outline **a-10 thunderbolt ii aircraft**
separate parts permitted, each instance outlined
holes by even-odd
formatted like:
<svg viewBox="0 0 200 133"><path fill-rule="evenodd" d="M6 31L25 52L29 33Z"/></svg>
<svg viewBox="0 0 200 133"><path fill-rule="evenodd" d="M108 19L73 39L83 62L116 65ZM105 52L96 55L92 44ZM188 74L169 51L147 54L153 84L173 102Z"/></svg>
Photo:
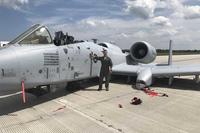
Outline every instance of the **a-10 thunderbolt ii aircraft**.
<svg viewBox="0 0 200 133"><path fill-rule="evenodd" d="M97 77L100 71L101 63L91 58L91 54L102 55L102 49L106 49L110 58L113 60L113 74L126 75L133 75L137 76L136 83L136 88L140 89L152 85L152 77L169 77L171 80L173 76L182 75L200 75L200 66L172 65L171 62L171 58L172 54L169 57L169 63L165 65L150 64L156 59L156 49L146 42L137 42L131 46L129 54L123 53L121 49L115 45L108 43L98 43L83 41L74 41L72 37L64 35L62 32L56 32L54 39L52 37L47 27L38 24L33 26L8 44L8 45L0 49L0 89L6 91L6 90L19 91L24 87L29 92L35 93L41 91L41 88L45 86L50 90L57 87L66 87L68 82L75 81ZM170 54L172 51L170 48Z"/></svg>

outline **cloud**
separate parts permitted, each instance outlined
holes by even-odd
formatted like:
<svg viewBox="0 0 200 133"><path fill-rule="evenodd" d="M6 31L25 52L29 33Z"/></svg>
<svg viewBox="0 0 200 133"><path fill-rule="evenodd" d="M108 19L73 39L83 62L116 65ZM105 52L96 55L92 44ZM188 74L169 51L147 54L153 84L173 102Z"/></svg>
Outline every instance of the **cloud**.
<svg viewBox="0 0 200 133"><path fill-rule="evenodd" d="M38 0L28 1L23 4L18 4L19 8L23 8L23 5L34 5L29 7L31 11L35 11L33 16L27 15L27 19L29 23L33 24L37 23L41 23L53 28L53 31L63 30L63 31L75 36L75 38L83 40L89 40L93 38L97 38L101 41L114 42L122 48L129 48L134 42L141 41L146 41L148 42L157 48L168 48L168 40L173 39L175 44L179 44L178 48L187 48L190 44L194 45L196 43L200 41L198 35L199 31L197 32L200 23L199 10L199 5L190 2L195 0L116 0L108 1L106 0L98 1L98 4L94 4L93 0L87 0L83 1L79 0L73 0L64 5L64 1L59 4L52 3L53 0L48 0L36 1ZM51 10L46 10L50 8L46 5L56 4L53 6L51 6ZM37 6L41 6L42 4L42 8L38 8ZM120 4L116 2L120 1ZM38 9L42 10L36 11Z"/></svg>
<svg viewBox="0 0 200 133"><path fill-rule="evenodd" d="M56 1L52 0L34 0L32 1L34 6L39 6L51 3L56 3Z"/></svg>
<svg viewBox="0 0 200 133"><path fill-rule="evenodd" d="M124 0L126 5L126 7L125 11L131 14L134 14L142 18L151 18L157 16L155 15L158 10L155 9L162 9L162 11L169 12L169 16L170 16L187 19L193 19L200 18L200 6L198 5L191 5L184 3L188 0Z"/></svg>
<svg viewBox="0 0 200 133"><path fill-rule="evenodd" d="M167 18L163 16L157 16L159 17L155 17L152 19L152 23L156 25L165 26L172 26L172 25L169 18Z"/></svg>
<svg viewBox="0 0 200 133"><path fill-rule="evenodd" d="M184 17L187 19L191 19L200 18L200 6L185 6L184 8L186 9L182 12L184 12Z"/></svg>
<svg viewBox="0 0 200 133"><path fill-rule="evenodd" d="M84 19L79 22L79 24L84 25L95 27L98 26L102 26L106 25L106 22L103 20L99 20L95 18L86 18L88 19Z"/></svg>
<svg viewBox="0 0 200 133"><path fill-rule="evenodd" d="M157 46L158 42L156 41L160 40L159 44L162 40L164 38L167 40L171 38L171 36L178 34L178 28L177 30L170 21L166 18L162 16L160 16L155 18L149 19L137 19L125 20L118 18L113 18L95 17L91 17L77 21L73 23L68 23L55 25L52 27L54 32L55 31L63 30L63 31L73 35L77 38L80 39L89 40L93 38L97 38L101 41L114 42L119 46L122 48L129 48L134 42L139 41L147 41L151 43L155 46ZM166 43L161 43L164 44Z"/></svg>
<svg viewBox="0 0 200 133"><path fill-rule="evenodd" d="M173 11L171 15L171 16L180 18L189 19L193 19L200 18L200 6L198 5L189 5L189 3L186 4L185 2L188 0L165 0L166 5L168 5L166 9L171 10Z"/></svg>
<svg viewBox="0 0 200 133"><path fill-rule="evenodd" d="M40 23L38 24L49 25L53 25L65 23L66 17L64 16L53 16L51 17L33 17L27 18L27 22L28 21L33 24Z"/></svg>
<svg viewBox="0 0 200 133"><path fill-rule="evenodd" d="M0 0L0 6L6 6L4 7L12 8L16 10L20 9L20 7L29 3L29 0Z"/></svg>
<svg viewBox="0 0 200 133"><path fill-rule="evenodd" d="M138 15L139 17L146 18L153 17L154 15L154 11L156 7L157 3L156 0L125 0L125 1L127 7L126 11L130 13L132 13Z"/></svg>
<svg viewBox="0 0 200 133"><path fill-rule="evenodd" d="M0 0L0 6L2 6L16 10L18 10L26 12L27 11L25 11L21 8L26 5L39 6L51 3L55 3L55 1L51 0L31 0L33 1L27 0Z"/></svg>

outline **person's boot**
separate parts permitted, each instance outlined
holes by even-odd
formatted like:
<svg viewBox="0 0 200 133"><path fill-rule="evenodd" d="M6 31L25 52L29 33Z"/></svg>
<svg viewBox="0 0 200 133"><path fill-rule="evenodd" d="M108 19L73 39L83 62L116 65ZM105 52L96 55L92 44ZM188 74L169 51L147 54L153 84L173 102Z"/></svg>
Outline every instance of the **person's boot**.
<svg viewBox="0 0 200 133"><path fill-rule="evenodd" d="M109 91L109 89L110 88L106 87L106 91Z"/></svg>
<svg viewBox="0 0 200 133"><path fill-rule="evenodd" d="M103 88L98 88L98 91L101 91L102 89Z"/></svg>

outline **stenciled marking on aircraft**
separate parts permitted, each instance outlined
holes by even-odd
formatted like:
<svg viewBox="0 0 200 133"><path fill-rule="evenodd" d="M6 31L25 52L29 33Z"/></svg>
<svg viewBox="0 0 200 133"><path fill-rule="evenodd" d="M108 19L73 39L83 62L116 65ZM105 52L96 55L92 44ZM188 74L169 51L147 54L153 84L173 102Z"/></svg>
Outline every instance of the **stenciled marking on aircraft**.
<svg viewBox="0 0 200 133"><path fill-rule="evenodd" d="M59 73L60 71L60 69L61 68L57 67L56 72Z"/></svg>
<svg viewBox="0 0 200 133"><path fill-rule="evenodd" d="M37 72L40 74L44 71L41 69Z"/></svg>
<svg viewBox="0 0 200 133"><path fill-rule="evenodd" d="M82 72L74 72L74 78L79 77L79 76L85 74Z"/></svg>
<svg viewBox="0 0 200 133"><path fill-rule="evenodd" d="M71 67L71 63L69 61L68 65L68 69L72 68Z"/></svg>
<svg viewBox="0 0 200 133"><path fill-rule="evenodd" d="M46 77L48 80L49 76L49 68L45 68L46 72Z"/></svg>
<svg viewBox="0 0 200 133"><path fill-rule="evenodd" d="M74 70L74 66L71 66L71 70L73 71Z"/></svg>
<svg viewBox="0 0 200 133"><path fill-rule="evenodd" d="M16 77L16 72L12 69L2 69L2 76L5 77Z"/></svg>
<svg viewBox="0 0 200 133"><path fill-rule="evenodd" d="M44 64L45 66L50 65L59 65L59 53L57 52L55 53L43 53L44 57Z"/></svg>
<svg viewBox="0 0 200 133"><path fill-rule="evenodd" d="M93 62L96 63L97 63L98 60L95 58L93 58ZM94 56L97 56L97 54L94 54Z"/></svg>
<svg viewBox="0 0 200 133"><path fill-rule="evenodd" d="M66 48L63 49L63 50L66 55L68 53L68 49Z"/></svg>

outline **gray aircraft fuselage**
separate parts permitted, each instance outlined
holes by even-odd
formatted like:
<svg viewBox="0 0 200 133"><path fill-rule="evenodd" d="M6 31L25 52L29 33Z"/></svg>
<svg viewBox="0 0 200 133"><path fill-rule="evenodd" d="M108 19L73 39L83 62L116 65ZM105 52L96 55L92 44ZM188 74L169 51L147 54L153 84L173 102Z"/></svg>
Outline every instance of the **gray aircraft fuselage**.
<svg viewBox="0 0 200 133"><path fill-rule="evenodd" d="M65 88L68 82L92 78L99 76L101 64L99 61L95 61L90 55L95 55L102 56L102 50L105 49L108 51L108 55L112 60L113 63L112 74L119 75L136 76L136 88L140 89L151 86L153 78L169 78L169 84L171 84L174 76L180 76L195 75L197 80L200 73L200 65L176 65L172 64L172 55L171 40L170 43L170 48L168 64L158 64L152 63L156 58L157 54L155 48L145 41L134 43L131 47L129 53L123 53L119 47L110 43L97 43L85 41L76 41L72 36L64 35L64 33L59 31L55 33L54 41L47 27L40 25L35 25L29 29L5 46L0 49L0 90L10 93L10 91L21 91L24 82L24 84L26 89L31 90L39 90L45 85L48 91L52 88Z"/></svg>
<svg viewBox="0 0 200 133"><path fill-rule="evenodd" d="M107 44L111 49L104 47L92 42L80 42L82 43L69 44L67 45L57 46L52 43L48 44L23 44L17 43L9 45L5 47L0 49L0 90L5 90L21 91L21 82L24 81L26 89L44 85L53 85L65 83L73 81L95 77L99 75L101 65L99 61L95 62L90 58L90 54L94 53L99 56L103 54L101 52L103 48L107 49L109 54L108 54L112 59L114 64L119 64L125 61L125 56L118 47L111 44ZM41 25L37 30L42 27ZM28 35L23 38L25 38L30 35Z"/></svg>

